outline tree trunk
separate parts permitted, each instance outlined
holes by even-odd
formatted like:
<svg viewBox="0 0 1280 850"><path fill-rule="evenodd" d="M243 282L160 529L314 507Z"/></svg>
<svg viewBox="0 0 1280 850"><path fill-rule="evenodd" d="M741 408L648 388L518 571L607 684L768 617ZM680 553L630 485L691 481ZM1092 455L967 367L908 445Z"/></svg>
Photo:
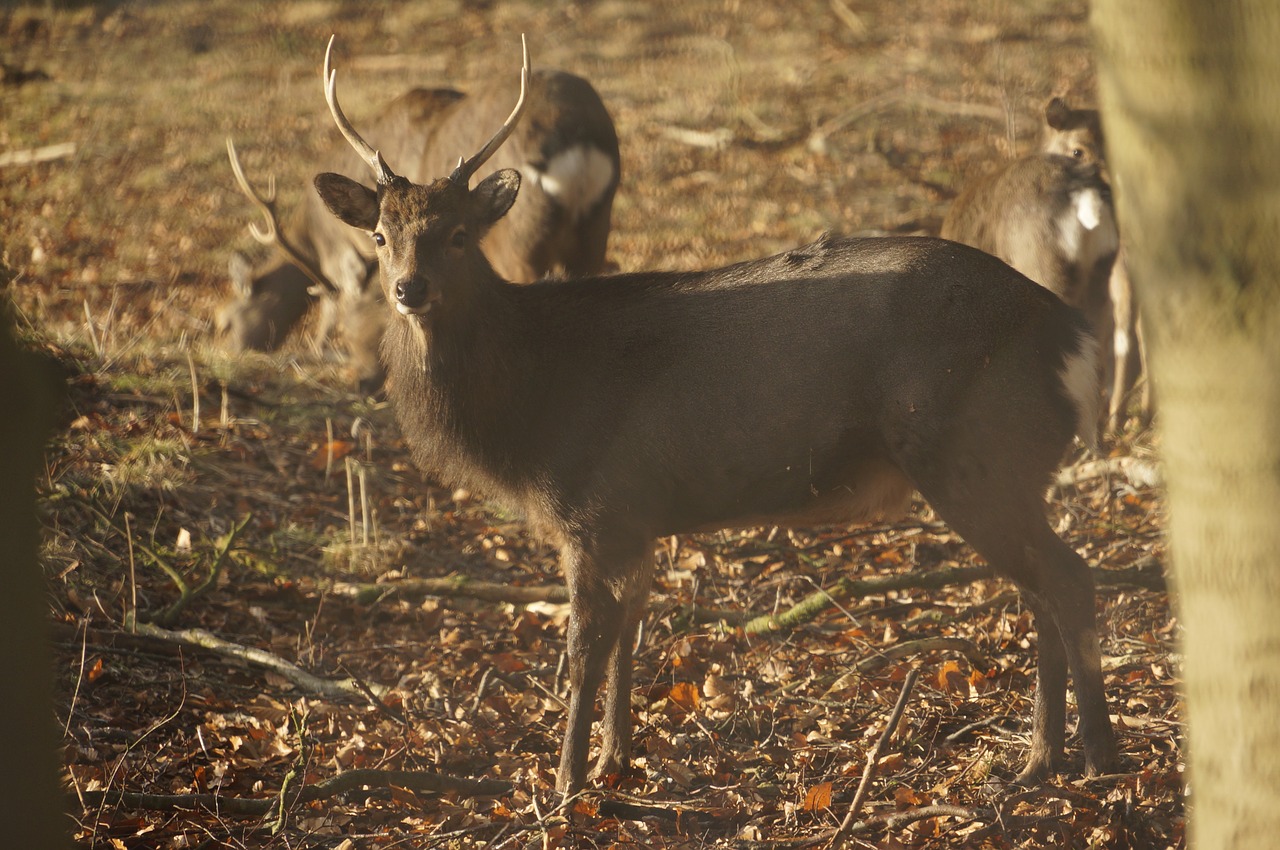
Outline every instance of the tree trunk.
<svg viewBox="0 0 1280 850"><path fill-rule="evenodd" d="M48 640L48 614L44 578L37 561L39 534L34 508L36 475L43 466L43 449L59 391L42 363L17 347L11 334L7 298L0 296L0 395L9 409L0 419L0 567L4 573L0 607L0 734L0 814L5 846L39 848L69 847L69 830L59 783L58 739L53 710L53 670ZM6 269L0 262L0 287L8 283Z"/></svg>
<svg viewBox="0 0 1280 850"><path fill-rule="evenodd" d="M1189 785L1192 797L1191 844L1201 848L1272 848L1280 835L1280 526L1276 513L1280 502L1280 49L1280 4L1273 0L1095 0L1093 20L1098 49L1100 93L1120 216L1143 314L1157 398L1167 485L1173 590L1184 631L1186 716L1189 728Z"/></svg>

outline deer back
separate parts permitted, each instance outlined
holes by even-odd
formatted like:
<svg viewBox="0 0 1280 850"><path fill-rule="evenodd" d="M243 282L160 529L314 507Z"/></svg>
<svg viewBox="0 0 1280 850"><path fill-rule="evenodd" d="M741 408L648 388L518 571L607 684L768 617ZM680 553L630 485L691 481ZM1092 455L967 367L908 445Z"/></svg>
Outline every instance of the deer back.
<svg viewBox="0 0 1280 850"><path fill-rule="evenodd" d="M585 79L561 71L545 70L530 73L525 119L474 177L477 182L499 169L514 168L522 174L521 190L513 207L488 233L481 247L499 274L511 282L529 282L551 274L582 276L600 273L604 268L613 199L620 176L619 144L613 122L598 94ZM495 84L476 92L436 125L431 141L404 176L420 183L450 172L461 154L478 149L510 107L510 88Z"/></svg>
<svg viewBox="0 0 1280 850"><path fill-rule="evenodd" d="M1119 245L1110 192L1097 166L1054 154L1034 153L1009 162L966 187L948 211L940 235L973 246L999 257L1073 306L1086 311L1095 320L1107 311L1107 279Z"/></svg>

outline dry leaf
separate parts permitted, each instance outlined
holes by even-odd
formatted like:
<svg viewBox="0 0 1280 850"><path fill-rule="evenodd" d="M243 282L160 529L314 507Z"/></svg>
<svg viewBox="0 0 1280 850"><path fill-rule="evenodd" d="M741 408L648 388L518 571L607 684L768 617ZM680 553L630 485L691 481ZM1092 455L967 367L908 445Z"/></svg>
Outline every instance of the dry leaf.
<svg viewBox="0 0 1280 850"><path fill-rule="evenodd" d="M945 692L956 694L962 694L966 696L969 694L969 680L956 661L946 661L939 668L936 677L938 687Z"/></svg>
<svg viewBox="0 0 1280 850"><path fill-rule="evenodd" d="M700 700L698 690L693 684L686 682L678 682L673 685L667 696L670 702L687 712L694 712L699 708Z"/></svg>
<svg viewBox="0 0 1280 850"><path fill-rule="evenodd" d="M334 440L323 444L319 447L313 456L310 464L313 469L320 471L343 459L355 449L355 443L342 440Z"/></svg>
<svg viewBox="0 0 1280 850"><path fill-rule="evenodd" d="M809 788L806 794L804 802L802 807L804 811L819 811L829 809L832 802L832 782L824 782Z"/></svg>

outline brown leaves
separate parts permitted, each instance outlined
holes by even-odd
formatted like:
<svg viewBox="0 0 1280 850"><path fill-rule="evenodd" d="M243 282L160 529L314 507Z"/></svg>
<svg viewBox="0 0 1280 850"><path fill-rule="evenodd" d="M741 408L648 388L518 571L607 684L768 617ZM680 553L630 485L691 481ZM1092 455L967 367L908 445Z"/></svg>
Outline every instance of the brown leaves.
<svg viewBox="0 0 1280 850"><path fill-rule="evenodd" d="M833 786L832 782L823 782L809 788L805 795L802 807L804 811L809 812L822 811L831 808Z"/></svg>

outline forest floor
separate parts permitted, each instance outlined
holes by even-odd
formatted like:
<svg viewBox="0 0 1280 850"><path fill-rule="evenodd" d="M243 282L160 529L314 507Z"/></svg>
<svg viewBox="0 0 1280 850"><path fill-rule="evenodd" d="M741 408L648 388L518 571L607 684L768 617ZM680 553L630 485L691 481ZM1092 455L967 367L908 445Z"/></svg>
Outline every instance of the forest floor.
<svg viewBox="0 0 1280 850"><path fill-rule="evenodd" d="M1044 0L698 0L372 4L334 0L21 3L0 9L0 213L3 254L21 332L70 374L70 403L38 484L70 824L81 847L794 847L822 844L845 815L870 759L874 767L852 846L1177 848L1185 845L1176 621L1163 588L1163 512L1150 431L1112 435L1101 465L1078 453L1049 501L1056 530L1097 569L1107 695L1123 754L1119 773L1083 781L1077 741L1069 742L1067 771L1035 789L1010 784L1027 752L1037 639L1034 621L1008 583L973 573L982 563L920 503L906 521L881 526L754 530L665 540L634 673L634 768L561 809L551 793L564 716L564 596L553 552L484 500L428 482L414 470L385 402L356 395L341 362L298 338L277 355L228 356L212 332L232 249L265 252L244 232L252 211L230 181L223 140L233 134L250 174L276 174L284 207L297 203L332 132L318 81L325 40L338 34L346 108L355 121L411 85L466 87L517 73L519 33L528 34L534 64L575 70L597 86L619 127L624 165L609 256L622 270L700 268L764 255L835 232L936 233L948 201L967 178L1034 144L1042 105L1055 93L1089 104L1095 94L1085 3ZM900 696L905 708L884 749L876 747ZM825 594L829 602L804 617L776 617ZM9 154L39 149L47 160L25 164Z"/></svg>

